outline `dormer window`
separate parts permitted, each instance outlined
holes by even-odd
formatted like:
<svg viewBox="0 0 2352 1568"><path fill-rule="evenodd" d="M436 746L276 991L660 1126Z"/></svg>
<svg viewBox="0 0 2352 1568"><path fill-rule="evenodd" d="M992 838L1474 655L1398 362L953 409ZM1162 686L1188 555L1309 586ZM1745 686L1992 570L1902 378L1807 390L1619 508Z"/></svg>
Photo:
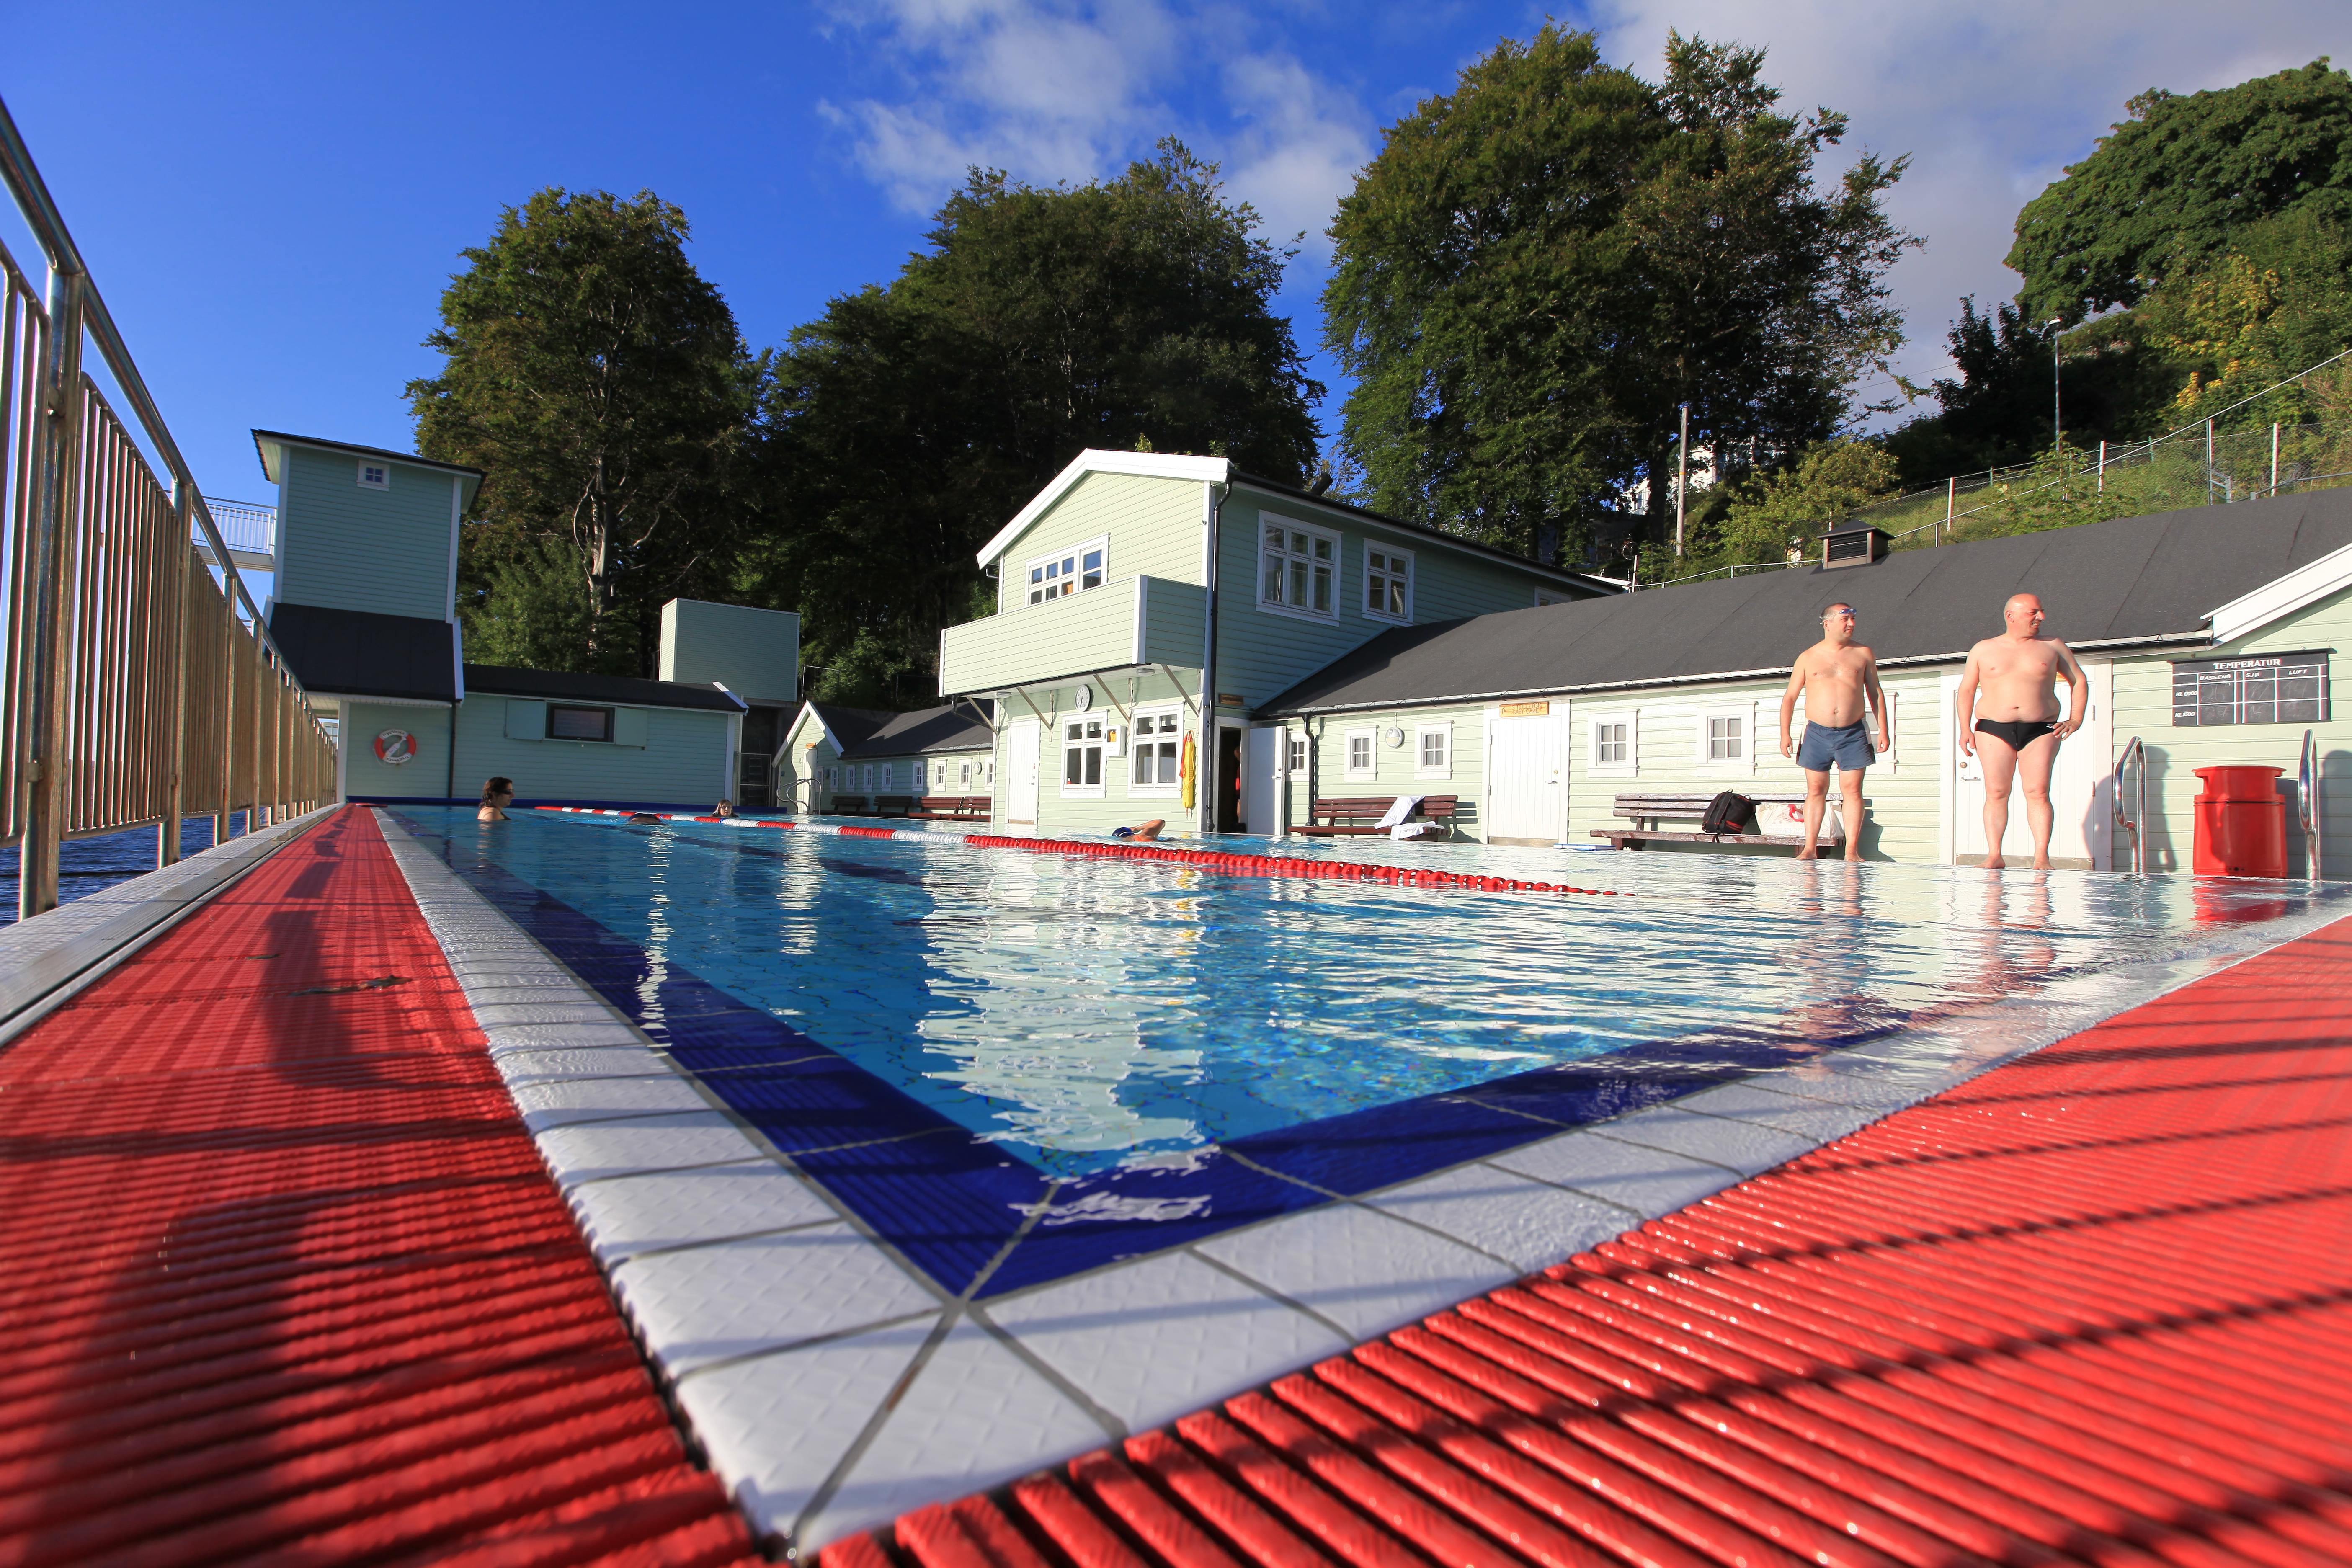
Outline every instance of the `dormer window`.
<svg viewBox="0 0 2352 1568"><path fill-rule="evenodd" d="M1028 567L1027 604L1035 605L1101 586L1107 579L1108 539L1098 539L1049 556L1031 561Z"/></svg>
<svg viewBox="0 0 2352 1568"><path fill-rule="evenodd" d="M383 490L389 490L389 471L387 464L361 460L357 467L357 482L360 487Z"/></svg>

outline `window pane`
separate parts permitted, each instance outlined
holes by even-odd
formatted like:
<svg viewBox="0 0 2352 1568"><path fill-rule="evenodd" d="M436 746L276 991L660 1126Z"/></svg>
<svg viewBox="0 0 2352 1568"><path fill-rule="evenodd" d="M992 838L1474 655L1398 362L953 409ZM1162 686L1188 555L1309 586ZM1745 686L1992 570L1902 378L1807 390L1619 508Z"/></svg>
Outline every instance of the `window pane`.
<svg viewBox="0 0 2352 1568"><path fill-rule="evenodd" d="M1405 614L1403 580L1400 578L1392 578L1388 581L1388 612L1391 616L1401 617Z"/></svg>
<svg viewBox="0 0 2352 1568"><path fill-rule="evenodd" d="M1278 557L1267 556L1265 565L1263 596L1267 602L1280 603L1284 569L1283 563Z"/></svg>
<svg viewBox="0 0 2352 1568"><path fill-rule="evenodd" d="M1289 593L1286 602L1295 606L1303 606L1307 602L1306 583L1307 568L1304 563L1295 562L1290 566Z"/></svg>
<svg viewBox="0 0 2352 1568"><path fill-rule="evenodd" d="M1271 545L1276 548L1280 548L1284 541L1285 530L1279 526L1268 524L1265 529L1265 540Z"/></svg>
<svg viewBox="0 0 2352 1568"><path fill-rule="evenodd" d="M1084 753L1081 748L1073 747L1066 751L1066 768L1065 784L1075 785L1081 783L1082 761Z"/></svg>
<svg viewBox="0 0 2352 1568"><path fill-rule="evenodd" d="M1102 752L1099 747L1091 746L1084 749L1085 769L1085 783L1089 785L1097 785L1102 782L1101 765Z"/></svg>
<svg viewBox="0 0 2352 1568"><path fill-rule="evenodd" d="M1382 590L1381 580L1376 576L1368 581L1366 607L1368 611L1377 613L1382 608Z"/></svg>
<svg viewBox="0 0 2352 1568"><path fill-rule="evenodd" d="M1030 581L1034 584L1043 581L1044 574L1044 568L1033 567L1030 573Z"/></svg>
<svg viewBox="0 0 2352 1568"><path fill-rule="evenodd" d="M1290 536L1290 549L1294 553L1306 554L1307 548L1307 538L1305 534L1294 531Z"/></svg>
<svg viewBox="0 0 2352 1568"><path fill-rule="evenodd" d="M1318 537L1314 542L1314 555L1319 561L1329 561L1332 557L1332 546L1330 541Z"/></svg>
<svg viewBox="0 0 2352 1568"><path fill-rule="evenodd" d="M599 708L565 707L551 705L547 710L547 736L551 738L589 741L607 741L610 737L610 710Z"/></svg>
<svg viewBox="0 0 2352 1568"><path fill-rule="evenodd" d="M1066 733L1066 739L1073 741L1077 741L1083 738L1084 733L1083 723L1074 721L1067 725Z"/></svg>
<svg viewBox="0 0 2352 1568"><path fill-rule="evenodd" d="M1318 565L1315 571L1315 586L1314 609L1319 613L1329 613L1332 607L1332 574L1328 566Z"/></svg>

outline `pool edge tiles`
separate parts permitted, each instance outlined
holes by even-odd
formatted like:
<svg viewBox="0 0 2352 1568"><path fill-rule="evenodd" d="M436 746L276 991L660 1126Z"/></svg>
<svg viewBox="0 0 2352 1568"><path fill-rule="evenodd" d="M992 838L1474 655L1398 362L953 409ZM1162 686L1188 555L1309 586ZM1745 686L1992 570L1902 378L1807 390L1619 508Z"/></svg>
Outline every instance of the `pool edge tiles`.
<svg viewBox="0 0 2352 1568"><path fill-rule="evenodd" d="M1478 1290L1680 1207L2113 1012L2210 971L2215 960L2181 961L2126 988L2102 974L2064 982L1997 1016L1910 1029L1684 1096L1657 1116L1641 1110L1570 1131L1538 1125L1532 1142L1349 1198L1319 1195L1273 1218L1033 1283L1013 1283L978 1301L950 1299L843 1213L704 1087L709 1115L680 1114L667 1100L631 1115L622 1096L546 1085L687 1082L647 1037L400 825L387 820L386 837L492 1037L492 1048L625 1306L716 1468L772 1544L809 1550L918 1506L997 1484L1287 1373ZM688 1217L713 1203L727 1212L698 1226Z"/></svg>

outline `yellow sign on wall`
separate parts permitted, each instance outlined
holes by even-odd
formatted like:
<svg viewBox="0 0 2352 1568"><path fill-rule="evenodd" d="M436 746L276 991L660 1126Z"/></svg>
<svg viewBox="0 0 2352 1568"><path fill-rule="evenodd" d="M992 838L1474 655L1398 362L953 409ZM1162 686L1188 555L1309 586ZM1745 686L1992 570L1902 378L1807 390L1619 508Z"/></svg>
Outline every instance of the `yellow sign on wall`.
<svg viewBox="0 0 2352 1568"><path fill-rule="evenodd" d="M1499 710L1500 716L1508 717L1549 716L1549 701L1522 701L1501 704Z"/></svg>

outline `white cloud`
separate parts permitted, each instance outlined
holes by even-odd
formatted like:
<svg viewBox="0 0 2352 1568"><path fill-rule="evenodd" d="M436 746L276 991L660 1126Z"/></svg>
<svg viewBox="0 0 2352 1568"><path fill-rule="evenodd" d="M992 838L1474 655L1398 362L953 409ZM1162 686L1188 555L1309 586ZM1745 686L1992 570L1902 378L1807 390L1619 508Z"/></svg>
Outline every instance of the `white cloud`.
<svg viewBox="0 0 2352 1568"><path fill-rule="evenodd" d="M1371 149L1370 114L1286 52L1254 47L1255 24L1246 15L1211 4L1181 5L1171 0L894 0L835 12L836 25L865 39L902 84L898 94L820 107L850 138L857 165L908 213L930 212L975 163L1034 182L1081 181L1110 174L1171 132L1224 167L1229 195L1256 205L1273 236L1318 235ZM1217 84L1213 102L1181 90L1206 79Z"/></svg>
<svg viewBox="0 0 2352 1568"><path fill-rule="evenodd" d="M1897 368L1916 381L1951 373L1942 337L1963 293L1983 303L2013 296L2020 279L2003 266L2017 211L2125 116L2125 100L2154 85L2182 92L2221 87L2305 62L2352 44L2352 13L2330 0L2244 0L2229 7L2177 1L2125 7L2018 0L1890 5L1880 0L1787 0L1767 8L1739 0L1601 0L1593 11L1607 56L1655 78L1667 29L1769 47L1766 78L1785 89L1784 108L1833 107L1852 116L1847 149L1912 154L1912 167L1887 202L1896 219L1928 243L1900 264L1892 279L1911 338Z"/></svg>

